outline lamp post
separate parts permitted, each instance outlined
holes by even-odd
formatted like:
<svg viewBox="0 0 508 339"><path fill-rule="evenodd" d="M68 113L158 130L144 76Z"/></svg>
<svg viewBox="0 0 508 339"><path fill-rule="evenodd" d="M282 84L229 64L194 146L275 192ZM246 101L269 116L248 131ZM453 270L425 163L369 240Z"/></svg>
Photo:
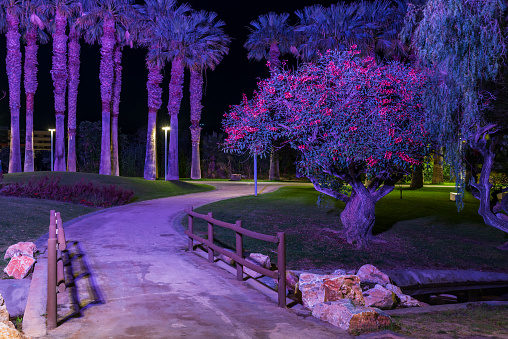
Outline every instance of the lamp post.
<svg viewBox="0 0 508 339"><path fill-rule="evenodd" d="M54 169L53 156L53 132L55 132L55 129L49 129L49 130L51 133L51 171L55 170Z"/></svg>
<svg viewBox="0 0 508 339"><path fill-rule="evenodd" d="M164 146L165 154L165 170L164 174L165 173L164 177L166 178L167 174L167 148L168 150L167 141L167 133L169 129L170 131L170 127L165 127L161 128L165 131L165 148Z"/></svg>

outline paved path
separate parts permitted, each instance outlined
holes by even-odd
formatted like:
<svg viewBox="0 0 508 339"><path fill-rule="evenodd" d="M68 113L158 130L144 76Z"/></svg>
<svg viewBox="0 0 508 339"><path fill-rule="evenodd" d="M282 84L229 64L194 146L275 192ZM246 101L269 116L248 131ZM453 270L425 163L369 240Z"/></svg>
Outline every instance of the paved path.
<svg viewBox="0 0 508 339"><path fill-rule="evenodd" d="M252 194L254 186L241 183L229 183L211 182L218 188L213 191L142 202L111 209L82 219L66 228L66 238L70 241L78 241L92 272L104 303L92 305L84 310L82 317L70 319L47 333L49 338L237 338L349 338L348 333L311 317L303 318L292 311L278 308L276 303L243 282L238 282L233 275L213 265L208 264L206 260L185 251L187 242L183 235L180 223L184 208L190 205L197 206L224 199ZM272 191L281 186L271 183L259 183L259 190L264 193Z"/></svg>

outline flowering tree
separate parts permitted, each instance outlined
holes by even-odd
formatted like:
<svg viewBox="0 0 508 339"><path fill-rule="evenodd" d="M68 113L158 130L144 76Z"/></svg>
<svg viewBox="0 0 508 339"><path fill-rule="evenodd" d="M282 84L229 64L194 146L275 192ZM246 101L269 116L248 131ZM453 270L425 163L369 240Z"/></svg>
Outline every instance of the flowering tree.
<svg viewBox="0 0 508 339"><path fill-rule="evenodd" d="M329 51L314 63L305 63L295 72L281 70L273 73L269 79L260 82L252 100L245 98L240 105L233 106L223 121L223 127L228 136L225 142L225 149L234 152L248 152L262 154L268 151L273 140L280 139L300 152L299 168L301 173L310 179L318 191L341 200L346 203L341 219L347 241L363 248L373 239L372 230L375 220L375 203L394 189L394 184L414 166L420 164L428 151L428 135L424 128L424 110L421 99L422 88L426 85L426 74L397 62L377 66L372 57L361 59L355 45L349 52ZM367 186L363 185L364 174L371 180Z"/></svg>

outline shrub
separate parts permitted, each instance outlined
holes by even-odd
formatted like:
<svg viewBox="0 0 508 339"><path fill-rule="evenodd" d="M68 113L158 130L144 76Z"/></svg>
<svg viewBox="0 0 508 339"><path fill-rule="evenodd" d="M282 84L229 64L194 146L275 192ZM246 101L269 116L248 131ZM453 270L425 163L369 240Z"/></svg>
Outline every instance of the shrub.
<svg viewBox="0 0 508 339"><path fill-rule="evenodd" d="M96 187L90 182L85 182L83 179L78 183L71 185L59 185L60 179L45 177L41 179L32 179L27 182L17 182L3 186L0 190L0 195L43 199L67 202L94 207L108 207L124 205L130 202L134 195L133 191L120 188L113 185Z"/></svg>

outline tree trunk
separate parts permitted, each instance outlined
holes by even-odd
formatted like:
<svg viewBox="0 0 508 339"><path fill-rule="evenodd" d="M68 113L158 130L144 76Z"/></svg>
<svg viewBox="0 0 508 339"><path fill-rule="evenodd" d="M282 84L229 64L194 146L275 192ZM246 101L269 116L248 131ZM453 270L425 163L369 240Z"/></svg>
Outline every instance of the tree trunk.
<svg viewBox="0 0 508 339"><path fill-rule="evenodd" d="M174 59L172 63L171 74L171 78L169 86L169 93L168 112L170 116L170 126L171 130L170 135L169 153L168 160L168 173L166 176L166 180L179 180L178 145L178 115L180 108L182 96L182 91L184 76L184 66L181 59Z"/></svg>
<svg viewBox="0 0 508 339"><path fill-rule="evenodd" d="M435 153L433 159L434 159L433 172L432 183L435 184L439 184L444 182L443 173L443 164L442 147L440 151L441 154Z"/></svg>
<svg viewBox="0 0 508 339"><path fill-rule="evenodd" d="M418 189L423 187L423 170L422 166L418 166L414 169L413 170L411 180L410 188L413 189Z"/></svg>
<svg viewBox="0 0 508 339"><path fill-rule="evenodd" d="M112 119L112 174L119 177L119 165L118 142L118 120L120 100L121 89L122 79L122 68L121 64L122 56L122 52L120 47L117 43L114 52L115 78L113 92Z"/></svg>
<svg viewBox="0 0 508 339"><path fill-rule="evenodd" d="M66 171L64 135L65 133L64 126L64 121L66 108L66 104L67 70L67 39L66 30L67 22L64 14L57 10L55 18L55 32L53 36L53 68L51 72L54 86L55 108L56 123L55 130L55 148L54 171Z"/></svg>
<svg viewBox="0 0 508 339"><path fill-rule="evenodd" d="M18 31L19 20L16 15L12 14L8 8L6 15L7 23L7 31L6 35L7 41L6 69L9 85L9 104L11 116L10 143L9 168L9 173L21 172L20 136L19 123L20 108L21 76L22 71L21 66L20 35Z"/></svg>
<svg viewBox="0 0 508 339"><path fill-rule="evenodd" d="M191 68L190 77L190 94L191 116L191 142L192 146L191 179L201 179L200 152L200 136L201 128L199 124L201 116L202 107L201 103L202 97L202 88L203 82L202 75L197 71Z"/></svg>
<svg viewBox="0 0 508 339"><path fill-rule="evenodd" d="M269 176L269 180L280 180L279 163L279 157L277 152L272 146L272 149L270 155L270 161Z"/></svg>
<svg viewBox="0 0 508 339"><path fill-rule="evenodd" d="M37 53L38 49L37 40L37 26L33 26L26 32L25 62L24 67L25 73L24 78L24 82L26 101L26 118L25 153L24 172L33 172L34 170L33 133L33 124L34 102L34 98L38 83L37 80Z"/></svg>
<svg viewBox="0 0 508 339"><path fill-rule="evenodd" d="M67 170L70 172L76 172L76 139L75 141L76 133L76 119L77 99L79 82L80 62L80 50L79 35L76 29L73 27L70 32L69 37L68 65L69 69L68 100L68 147Z"/></svg>
<svg viewBox="0 0 508 339"><path fill-rule="evenodd" d="M113 52L116 41L114 23L111 19L109 19L104 21L103 28L103 34L101 38L101 47L100 51L101 55L100 70L100 75L99 73L102 107L102 129L101 152L101 159L99 171L99 174L111 175L111 135L110 131L111 127L111 123L110 119L111 115L111 105L114 76L114 69Z"/></svg>
<svg viewBox="0 0 508 339"><path fill-rule="evenodd" d="M144 179L149 180L156 180L156 124L157 112L161 106L162 102L162 90L160 86L163 78L161 74L161 68L158 66L147 62L147 67L149 71L147 84L148 102L149 111L148 116L148 125L147 136L146 151L144 171Z"/></svg>
<svg viewBox="0 0 508 339"><path fill-rule="evenodd" d="M156 125L157 111L152 108L149 108L148 119L147 141L146 144L146 153L144 171L144 180L156 180Z"/></svg>
<svg viewBox="0 0 508 339"><path fill-rule="evenodd" d="M366 188L360 193L355 190L352 191L350 198L340 216L344 228L344 232L348 243L353 244L361 248L366 247L373 238L372 231L375 221L375 201Z"/></svg>

